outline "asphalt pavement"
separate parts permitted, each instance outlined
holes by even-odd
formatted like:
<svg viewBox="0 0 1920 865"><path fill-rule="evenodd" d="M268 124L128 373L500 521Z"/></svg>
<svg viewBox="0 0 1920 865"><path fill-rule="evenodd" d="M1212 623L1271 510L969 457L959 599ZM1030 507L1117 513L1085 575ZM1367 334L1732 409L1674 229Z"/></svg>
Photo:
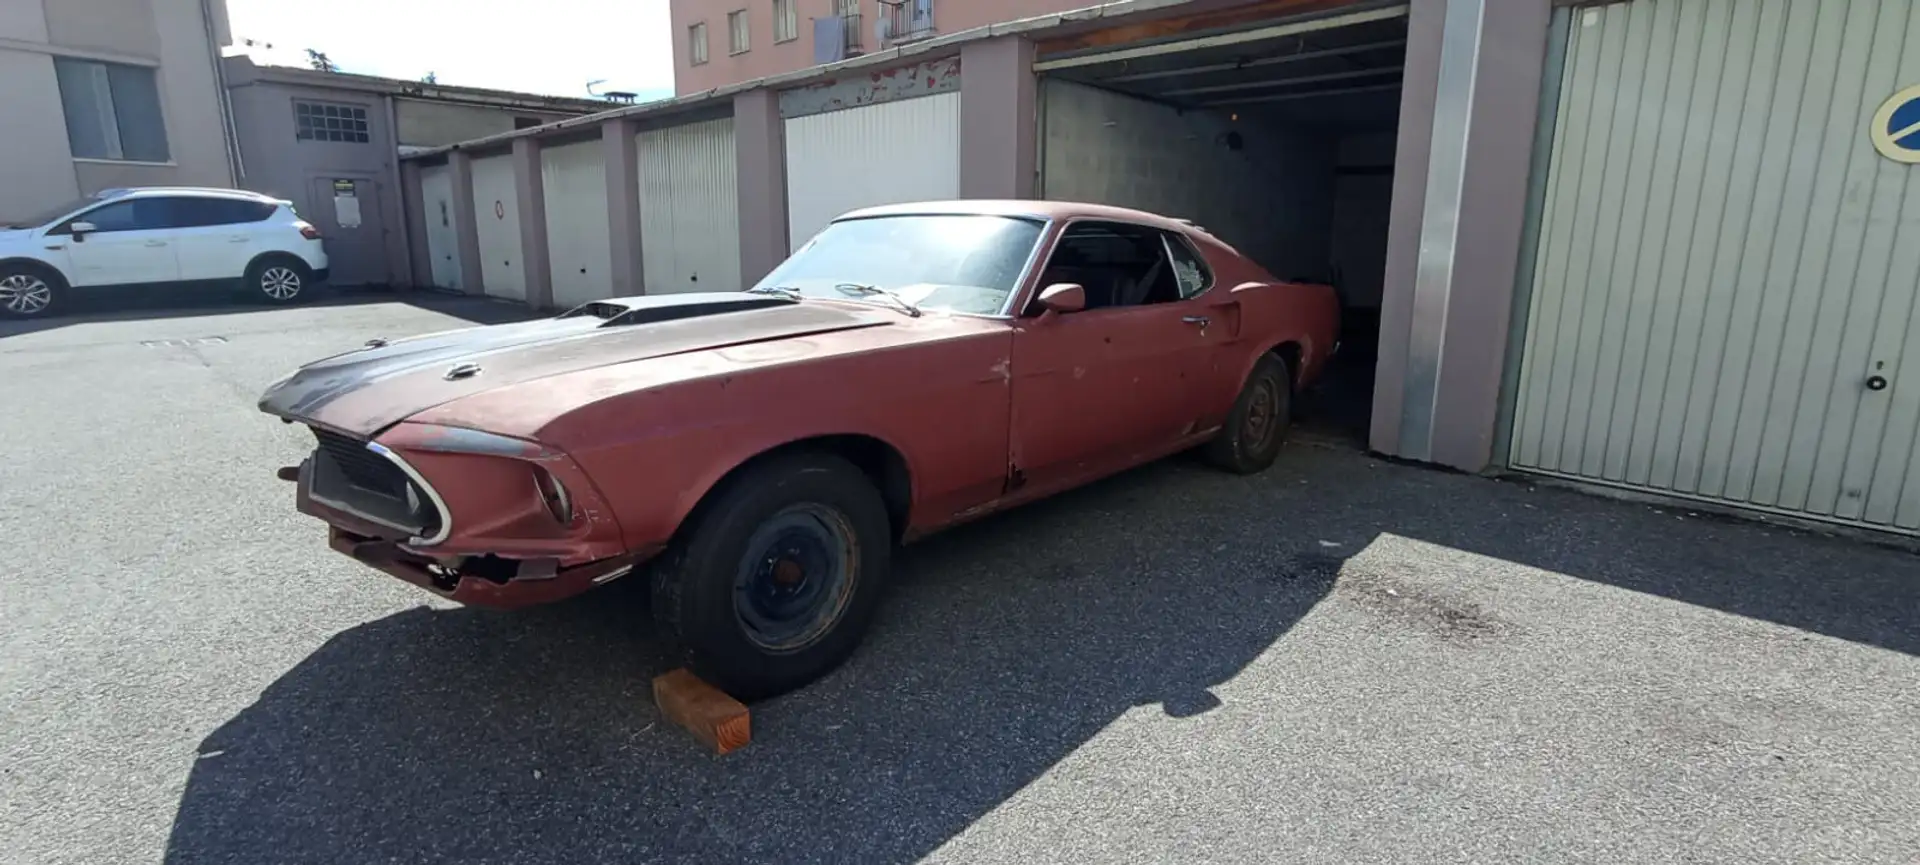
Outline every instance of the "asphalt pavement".
<svg viewBox="0 0 1920 865"><path fill-rule="evenodd" d="M728 863L1566 862L1917 863L1920 843L1920 557L1870 543L1382 462L1338 447L1292 446L1267 474L1239 479L1178 458L931 539L905 553L875 632L850 664L815 686L755 708L753 745L716 758L657 716L648 683L665 665L634 585L619 584L556 607L506 614L456 608L334 555L273 470L299 460L312 440L253 409L262 387L300 362L388 337L514 317L515 309L487 302L367 298L282 310L200 307L0 327L0 863Z"/></svg>

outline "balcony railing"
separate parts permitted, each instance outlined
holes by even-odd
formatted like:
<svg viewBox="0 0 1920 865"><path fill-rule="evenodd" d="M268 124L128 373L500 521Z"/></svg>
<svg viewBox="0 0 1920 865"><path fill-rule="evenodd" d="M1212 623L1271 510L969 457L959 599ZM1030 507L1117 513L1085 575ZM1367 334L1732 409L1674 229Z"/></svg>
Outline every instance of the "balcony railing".
<svg viewBox="0 0 1920 865"><path fill-rule="evenodd" d="M933 0L880 0L881 24L879 30L883 47L928 39L937 34L934 25Z"/></svg>

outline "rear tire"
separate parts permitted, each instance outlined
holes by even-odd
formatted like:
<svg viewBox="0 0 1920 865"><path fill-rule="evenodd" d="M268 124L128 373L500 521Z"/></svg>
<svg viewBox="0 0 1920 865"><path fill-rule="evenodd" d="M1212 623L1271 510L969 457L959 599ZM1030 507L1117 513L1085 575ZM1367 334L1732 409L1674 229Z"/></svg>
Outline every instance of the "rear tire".
<svg viewBox="0 0 1920 865"><path fill-rule="evenodd" d="M244 285L249 294L273 304L293 304L311 296L313 278L311 269L303 262L289 256L274 256L257 260L250 265L244 277Z"/></svg>
<svg viewBox="0 0 1920 865"><path fill-rule="evenodd" d="M61 277L50 269L29 264L0 264L0 317L15 318L34 318L46 316L54 309L67 289L67 285Z"/></svg>
<svg viewBox="0 0 1920 865"><path fill-rule="evenodd" d="M841 664L856 648L872 619L889 569L892 537L882 496L863 472L840 457L819 452L773 458L732 478L698 509L691 525L652 569L653 613L692 671L743 702L768 698L808 684Z"/></svg>
<svg viewBox="0 0 1920 865"><path fill-rule="evenodd" d="M1292 415L1292 372L1286 360L1276 355L1266 354L1257 361L1219 434L1206 448L1205 458L1215 466L1239 474L1253 474L1265 470L1275 461L1289 432Z"/></svg>

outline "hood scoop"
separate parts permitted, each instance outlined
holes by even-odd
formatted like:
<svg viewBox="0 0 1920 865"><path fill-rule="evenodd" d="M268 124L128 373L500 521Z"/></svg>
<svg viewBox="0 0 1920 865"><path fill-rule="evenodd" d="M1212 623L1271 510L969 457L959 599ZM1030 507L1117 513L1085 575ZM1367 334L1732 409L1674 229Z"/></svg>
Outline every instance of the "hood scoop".
<svg viewBox="0 0 1920 865"><path fill-rule="evenodd" d="M560 314L557 318L562 319L587 317L601 319L600 329L663 322L725 313L794 305L797 301L780 296L739 292L703 292L653 296L633 296L591 301Z"/></svg>

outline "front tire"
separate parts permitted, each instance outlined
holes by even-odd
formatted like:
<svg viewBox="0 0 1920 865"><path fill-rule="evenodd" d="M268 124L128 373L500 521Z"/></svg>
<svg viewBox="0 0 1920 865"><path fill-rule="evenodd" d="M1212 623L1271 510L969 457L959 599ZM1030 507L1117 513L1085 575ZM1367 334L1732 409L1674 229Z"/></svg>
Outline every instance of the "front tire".
<svg viewBox="0 0 1920 865"><path fill-rule="evenodd" d="M853 652L869 625L890 566L891 534L887 512L878 490L857 467L831 454L809 453L775 458L735 476L696 512L693 524L652 569L653 614L694 672L740 700L765 699L798 688L833 670Z"/></svg>
<svg viewBox="0 0 1920 865"><path fill-rule="evenodd" d="M1208 461L1219 468L1239 474L1253 474L1265 470L1275 461L1289 432L1292 412L1292 372L1287 361L1277 355L1265 354L1258 360L1217 437L1208 445L1205 453Z"/></svg>
<svg viewBox="0 0 1920 865"><path fill-rule="evenodd" d="M247 290L270 303L279 304L289 304L297 302L310 295L312 286L312 271L303 262L287 257L274 257L257 260L249 266L244 279Z"/></svg>
<svg viewBox="0 0 1920 865"><path fill-rule="evenodd" d="M12 318L33 318L45 316L54 308L66 289L66 285L57 274L45 268L29 265L0 265L0 316Z"/></svg>

